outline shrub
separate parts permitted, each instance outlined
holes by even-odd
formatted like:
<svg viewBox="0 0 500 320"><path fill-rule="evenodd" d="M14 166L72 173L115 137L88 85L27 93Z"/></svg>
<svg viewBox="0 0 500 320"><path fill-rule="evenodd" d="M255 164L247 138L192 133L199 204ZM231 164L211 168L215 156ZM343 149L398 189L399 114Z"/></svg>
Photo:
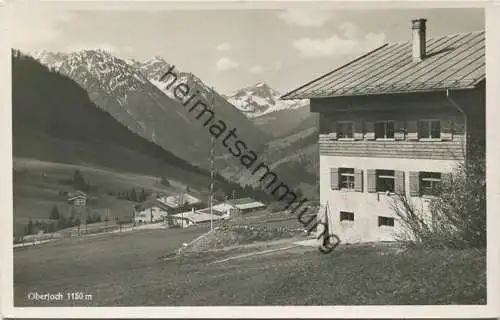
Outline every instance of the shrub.
<svg viewBox="0 0 500 320"><path fill-rule="evenodd" d="M412 240L412 242L434 247L486 247L486 174L484 148L482 144L474 143L469 150L468 161L459 165L449 176L447 180L442 182L435 198L431 200L428 210L430 216L426 217L422 209L417 207L411 199L405 195L398 195L393 207L394 211L399 218L406 234L402 234L404 240Z"/></svg>

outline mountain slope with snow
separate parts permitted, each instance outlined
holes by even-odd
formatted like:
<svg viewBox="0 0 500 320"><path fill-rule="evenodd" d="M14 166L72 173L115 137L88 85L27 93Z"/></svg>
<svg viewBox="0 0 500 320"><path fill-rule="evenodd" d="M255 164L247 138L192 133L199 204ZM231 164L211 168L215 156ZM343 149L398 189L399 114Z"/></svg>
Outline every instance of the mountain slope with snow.
<svg viewBox="0 0 500 320"><path fill-rule="evenodd" d="M281 100L280 98L281 94L277 91L273 89L263 82L260 82L252 86L236 91L227 97L228 101L239 109L249 118L255 118L274 112L282 110L292 110L304 107L309 105L308 100Z"/></svg>
<svg viewBox="0 0 500 320"><path fill-rule="evenodd" d="M120 59L103 50L85 50L68 54L60 54L40 51L32 54L38 60L75 81L88 92L90 98L98 106L107 111L120 122L136 133L193 164L206 167L209 148L207 129L173 96L172 91L165 89L167 79L160 83L159 79L171 65L159 57L145 62ZM238 136L252 146L258 147L265 142L266 135L237 109L226 101L223 97L215 93L217 118L224 120L227 125L238 129ZM183 82L200 91L200 96L208 101L209 88L199 79L193 75L175 70L178 75L178 83Z"/></svg>

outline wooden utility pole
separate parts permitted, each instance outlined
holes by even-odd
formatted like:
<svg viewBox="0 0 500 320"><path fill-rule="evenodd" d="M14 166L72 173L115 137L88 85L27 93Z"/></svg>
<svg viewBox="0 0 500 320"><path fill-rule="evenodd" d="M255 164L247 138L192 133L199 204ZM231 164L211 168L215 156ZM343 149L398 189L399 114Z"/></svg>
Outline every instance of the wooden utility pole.
<svg viewBox="0 0 500 320"><path fill-rule="evenodd" d="M215 142L214 137L210 132L210 153L209 157L210 179L209 197L210 217L210 229L213 230L213 208L214 186L214 168L215 146ZM211 93L211 103L210 103L212 111L214 111L215 107L215 96L213 87L212 86Z"/></svg>

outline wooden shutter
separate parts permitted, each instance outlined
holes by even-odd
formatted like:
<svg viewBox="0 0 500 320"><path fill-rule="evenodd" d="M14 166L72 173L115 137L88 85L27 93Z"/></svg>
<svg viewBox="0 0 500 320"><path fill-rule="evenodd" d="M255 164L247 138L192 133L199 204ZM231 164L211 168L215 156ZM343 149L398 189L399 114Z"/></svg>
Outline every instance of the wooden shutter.
<svg viewBox="0 0 500 320"><path fill-rule="evenodd" d="M331 168L330 170L331 188L333 190L338 190L339 188L339 172L338 168Z"/></svg>
<svg viewBox="0 0 500 320"><path fill-rule="evenodd" d="M405 132L404 121L396 121L394 127L394 136L395 140L404 140L405 138Z"/></svg>
<svg viewBox="0 0 500 320"><path fill-rule="evenodd" d="M442 121L441 124L441 132L440 137L441 135L441 140L445 141L449 141L453 139L453 123L450 119L449 121Z"/></svg>
<svg viewBox="0 0 500 320"><path fill-rule="evenodd" d="M407 136L408 140L418 140L418 121L413 121L413 120L407 122Z"/></svg>
<svg viewBox="0 0 500 320"><path fill-rule="evenodd" d="M405 191L404 184L404 171L400 171L398 170L396 171L395 172L395 181L394 190L396 194L404 194L404 189Z"/></svg>
<svg viewBox="0 0 500 320"><path fill-rule="evenodd" d="M372 169L368 169L367 172L367 190L369 193L373 193L376 192L376 170Z"/></svg>
<svg viewBox="0 0 500 320"><path fill-rule="evenodd" d="M354 172L354 182L355 186L354 189L356 192L363 192L363 170L357 169L355 169Z"/></svg>
<svg viewBox="0 0 500 320"><path fill-rule="evenodd" d="M419 172L412 171L409 176L410 188L410 196L415 197L421 196L420 195L420 177Z"/></svg>
<svg viewBox="0 0 500 320"><path fill-rule="evenodd" d="M365 122L365 134L364 136L365 140L374 140L375 138L375 133L374 122Z"/></svg>
<svg viewBox="0 0 500 320"><path fill-rule="evenodd" d="M363 125L362 121L355 121L353 125L353 138L356 140L362 140L363 138Z"/></svg>

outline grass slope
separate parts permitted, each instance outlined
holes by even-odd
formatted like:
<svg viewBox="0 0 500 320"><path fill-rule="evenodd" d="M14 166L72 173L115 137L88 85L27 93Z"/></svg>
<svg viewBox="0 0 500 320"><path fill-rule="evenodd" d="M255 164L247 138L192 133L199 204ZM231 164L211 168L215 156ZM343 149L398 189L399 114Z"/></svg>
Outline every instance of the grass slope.
<svg viewBox="0 0 500 320"><path fill-rule="evenodd" d="M159 258L206 231L202 228L135 231L111 236L46 244L37 248L25 248L14 251L14 306L48 305L44 302L27 301L26 296L28 292L58 292L62 290L81 291L93 295L92 301L65 301L50 305L105 306L248 305L328 305L447 304L484 304L486 300L486 265L485 252L469 250L457 251L426 251L414 250L399 252L368 247L342 247L327 255L319 253L315 248L302 248L215 264L209 263L231 255L238 255L237 251L195 256L184 260L163 262Z"/></svg>
<svg viewBox="0 0 500 320"><path fill-rule="evenodd" d="M116 216L121 219L130 219L133 215L135 202L119 199L115 196L111 196L108 192L129 192L134 187L138 193L143 189L149 192L173 192L177 189L172 181L172 187L166 187L160 184L160 179L157 177L139 174L115 172L105 168L97 168L93 166L87 166L55 163L29 159L15 158L14 163L14 169L16 173L16 179L13 185L14 215L14 234L21 234L29 219L43 221L48 221L49 214L53 206L57 206L60 212L69 217L70 207L67 203L67 197L61 192L74 190L66 181L72 178L74 172L77 168L82 175L91 185L87 207L93 213L99 213L103 218L106 211L111 218Z"/></svg>

